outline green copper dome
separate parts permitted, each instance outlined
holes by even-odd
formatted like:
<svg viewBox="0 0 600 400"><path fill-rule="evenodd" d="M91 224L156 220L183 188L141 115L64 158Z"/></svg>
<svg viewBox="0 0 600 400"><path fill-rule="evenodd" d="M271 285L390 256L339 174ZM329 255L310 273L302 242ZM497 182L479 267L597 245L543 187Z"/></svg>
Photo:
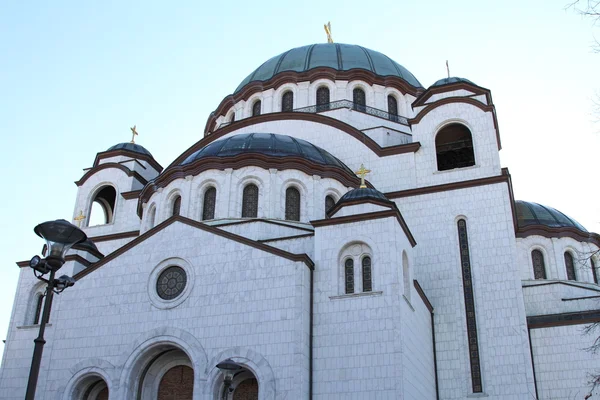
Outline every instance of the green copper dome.
<svg viewBox="0 0 600 400"><path fill-rule="evenodd" d="M394 76L402 79L414 87L422 88L422 86L412 73L402 66L383 54L357 45L353 45L337 43L323 43L294 48L270 59L264 63L242 81L235 91L237 93L245 86L251 82L258 81L267 81L282 72L287 71L303 72L320 67L328 67L340 71L346 71L356 69L366 70L380 76Z"/></svg>
<svg viewBox="0 0 600 400"><path fill-rule="evenodd" d="M515 205L517 220L517 224L519 228L524 228L529 225L541 225L556 228L574 228L584 232L588 232L581 224L556 209L536 203L517 200L515 201Z"/></svg>

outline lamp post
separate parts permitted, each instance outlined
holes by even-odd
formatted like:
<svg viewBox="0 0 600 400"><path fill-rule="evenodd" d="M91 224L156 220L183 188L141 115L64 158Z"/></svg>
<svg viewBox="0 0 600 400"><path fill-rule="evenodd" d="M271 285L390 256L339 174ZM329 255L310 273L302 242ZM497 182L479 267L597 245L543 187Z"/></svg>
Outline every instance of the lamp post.
<svg viewBox="0 0 600 400"><path fill-rule="evenodd" d="M232 360L228 359L216 365L217 369L218 367L224 374L224 383L223 400L227 400L227 395L230 389L233 379L235 373L243 368Z"/></svg>
<svg viewBox="0 0 600 400"><path fill-rule="evenodd" d="M47 221L36 226L33 231L39 236L46 240L48 250L48 254L44 260L36 255L30 261L29 265L34 271L34 275L39 279L47 283L46 296L38 336L34 341L35 343L25 400L34 400L44 344L45 344L44 335L46 323L48 319L54 292L58 294L75 283L74 279L65 275L55 279L55 274L65 263L65 254L72 246L86 240L87 236L81 229L65 220ZM47 280L43 277L46 273L50 274Z"/></svg>

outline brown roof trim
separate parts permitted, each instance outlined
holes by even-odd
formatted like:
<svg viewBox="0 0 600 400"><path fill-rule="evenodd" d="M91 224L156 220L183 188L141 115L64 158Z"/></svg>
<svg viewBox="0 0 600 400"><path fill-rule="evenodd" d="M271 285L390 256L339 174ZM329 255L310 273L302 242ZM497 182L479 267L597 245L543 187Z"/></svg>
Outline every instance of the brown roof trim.
<svg viewBox="0 0 600 400"><path fill-rule="evenodd" d="M245 219L238 221L221 224L210 225L219 228L226 226L238 225L243 224L255 222L261 222L281 226L287 227L295 229L302 230L312 233L315 231L313 229L301 227L283 222L280 222L267 219L255 218L248 218L250 219Z"/></svg>
<svg viewBox="0 0 600 400"><path fill-rule="evenodd" d="M270 79L265 81L252 81L245 85L239 92L226 96L221 102L215 111L212 112L206 124L205 133L209 132L208 127L214 124L217 117L226 115L230 108L236 103L242 100L247 101L253 94L272 89L274 89L286 83L313 82L320 79L327 79L331 81L350 81L361 80L372 86L376 84L397 89L403 94L410 94L416 97L423 91L423 88L414 87L401 78L394 76L389 76L385 77L377 75L373 72L361 69L354 69L346 71L339 71L335 69L327 67L319 67L298 73L294 71L286 71L279 73Z"/></svg>
<svg viewBox="0 0 600 400"><path fill-rule="evenodd" d="M486 99L488 104L492 104L491 93L489 89L478 86L479 85L470 84L467 82L457 82L439 86L431 87L422 92L420 96L411 104L413 108L426 105L427 100L434 95L463 89L474 93L474 96L481 95L486 95Z"/></svg>
<svg viewBox="0 0 600 400"><path fill-rule="evenodd" d="M555 327L572 325L587 324L600 322L600 310L592 310L590 311L585 311L569 313L551 314L547 315L531 316L527 317L528 329L534 329Z"/></svg>
<svg viewBox="0 0 600 400"><path fill-rule="evenodd" d="M314 270L314 263L307 254L294 254L232 233L180 216L173 216L164 221L160 224L149 230L108 255L88 268L80 272L74 276L75 281L80 279L109 262L161 231L175 222L180 222L199 229L249 246L287 259L296 262L303 262L309 269Z"/></svg>
<svg viewBox="0 0 600 400"><path fill-rule="evenodd" d="M411 136L411 137L413 136L412 133L409 133L405 132L389 127L381 125L379 126L361 129L361 132L363 132L380 128L390 130L399 133Z"/></svg>
<svg viewBox="0 0 600 400"><path fill-rule="evenodd" d="M594 291L596 292L600 292L600 287L598 288L590 287L581 285L573 282L578 282L576 281L554 281L552 282L543 283L537 284L527 285L523 285L522 288L528 288L541 286L560 285L569 286L581 289ZM583 283L590 284L592 283L586 282L580 282Z"/></svg>
<svg viewBox="0 0 600 400"><path fill-rule="evenodd" d="M89 237L88 239L94 242L98 242L116 240L134 237L138 237L141 231L137 230L135 231L121 232L119 233Z"/></svg>
<svg viewBox="0 0 600 400"><path fill-rule="evenodd" d="M503 167L501 175L489 177L443 184L423 187L412 189L383 193L388 199L409 197L434 193L445 191L457 190L498 183L509 182L510 176L507 169Z"/></svg>
<svg viewBox="0 0 600 400"><path fill-rule="evenodd" d="M140 194L141 194L142 190L133 190L135 191L123 192L122 191L121 196L126 199L129 200L135 199L139 198Z"/></svg>
<svg viewBox="0 0 600 400"><path fill-rule="evenodd" d="M486 105L479 101L469 97L448 97L426 105L416 116L408 121L411 126L419 123L423 117L427 115L428 113L441 106L454 103L463 103L472 105L480 109L485 112L491 112L492 114L493 122L496 133L496 137L498 150L501 150L501 143L495 107L493 104Z"/></svg>
<svg viewBox="0 0 600 400"><path fill-rule="evenodd" d="M404 219L397 208L392 210L374 212L331 218L309 221L316 228L335 225L378 219L393 217L397 219L413 248L417 244Z"/></svg>
<svg viewBox="0 0 600 400"><path fill-rule="evenodd" d="M572 298L563 298L560 300L564 302L569 301L585 300L592 299L599 299L600 297L600 295L595 295L597 296L591 296Z"/></svg>
<svg viewBox="0 0 600 400"><path fill-rule="evenodd" d="M106 169L114 168L122 170L127 175L136 179L145 186L149 182L144 178L137 172L131 170L123 165L118 163L111 162L109 163L104 163L93 167L87 170L80 180L75 182L76 185L79 186L83 185L91 176L100 171Z"/></svg>
<svg viewBox="0 0 600 400"><path fill-rule="evenodd" d="M348 134L358 140L370 149L377 155L381 157L412 152L416 152L420 147L420 143L416 142L382 148L376 142L363 132L344 122L324 115L318 114L298 112L276 112L264 114L235 121L207 135L189 148L168 166L167 170L173 166L181 163L194 152L227 134L248 126L268 122L290 120L303 121L307 121L332 127Z"/></svg>
<svg viewBox="0 0 600 400"><path fill-rule="evenodd" d="M581 242L586 242L594 244L600 248L600 235L593 233L582 231L573 227L550 227L543 225L526 225L528 226L518 227L515 235L519 238L524 238L530 236L536 235L548 238L564 238L566 237L574 239Z"/></svg>
<svg viewBox="0 0 600 400"><path fill-rule="evenodd" d="M365 199L358 199L347 201L340 203L339 201L330 209L326 213L328 218L333 217L338 211L347 206L351 206L356 205L368 203L372 204L377 205L391 209L396 209L397 207L395 203L390 200L386 201L378 199L370 198Z"/></svg>
<svg viewBox="0 0 600 400"><path fill-rule="evenodd" d="M189 164L171 166L149 184L144 187L139 197L137 213L141 217L142 211L142 204L147 202L153 194L161 187L165 187L174 180L183 178L190 175L195 176L205 171L213 169L218 170L224 170L228 168L237 169L249 166L255 166L266 169L286 170L290 169L302 171L310 176L318 175L324 178L333 178L345 186L358 187L361 180L355 175L339 167L319 164L303 158L290 156L282 157L271 156L258 153L243 153L232 157L204 157ZM373 187L369 182L368 186Z"/></svg>
<svg viewBox="0 0 600 400"><path fill-rule="evenodd" d="M258 240L259 243L266 243L278 241L288 240L304 238L309 237L313 237L315 233L306 233L308 234L304 234L289 236L279 237L270 239Z"/></svg>
<svg viewBox="0 0 600 400"><path fill-rule="evenodd" d="M151 166L158 172L162 172L163 168L154 158L146 154L139 153L126 150L122 149L107 151L97 153L93 164L93 168L99 165L99 161L103 159L119 156L124 156L131 157L135 160L142 160L147 162Z"/></svg>
<svg viewBox="0 0 600 400"><path fill-rule="evenodd" d="M413 280L413 284L417 292L421 298L425 305L432 314L434 310L434 309L432 305L417 280Z"/></svg>
<svg viewBox="0 0 600 400"><path fill-rule="evenodd" d="M87 267L88 266L94 264L81 256L77 254L66 255L65 260L66 262L73 261L78 262L82 264ZM17 262L16 263L19 268L29 267L29 260L25 261L21 261Z"/></svg>

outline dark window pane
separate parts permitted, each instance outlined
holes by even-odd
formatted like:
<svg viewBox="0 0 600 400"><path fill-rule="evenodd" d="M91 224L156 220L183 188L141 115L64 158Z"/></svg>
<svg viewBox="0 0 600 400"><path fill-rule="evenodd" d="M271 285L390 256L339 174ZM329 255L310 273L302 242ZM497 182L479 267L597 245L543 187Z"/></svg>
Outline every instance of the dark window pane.
<svg viewBox="0 0 600 400"><path fill-rule="evenodd" d="M565 252L564 254L564 258L567 275L567 279L570 280L576 280L576 276L573 257L572 256L569 252Z"/></svg>
<svg viewBox="0 0 600 400"><path fill-rule="evenodd" d="M214 219L215 214L216 196L216 189L213 187L211 187L205 191L203 202L203 207L202 220L207 220Z"/></svg>
<svg viewBox="0 0 600 400"><path fill-rule="evenodd" d="M293 93L290 91L288 91L283 94L282 99L282 111L285 112L289 112L293 110Z"/></svg>
<svg viewBox="0 0 600 400"><path fill-rule="evenodd" d="M388 109L389 119L393 121L398 122L398 105L397 101L395 97L391 95L388 95Z"/></svg>
<svg viewBox="0 0 600 400"><path fill-rule="evenodd" d="M353 97L354 109L358 111L365 112L366 110L366 97L365 92L361 89L356 87L353 91Z"/></svg>
<svg viewBox="0 0 600 400"><path fill-rule="evenodd" d="M534 278L537 279L546 279L546 275L545 266L543 255L541 251L537 250L533 250L532 253L532 259L534 271Z"/></svg>
<svg viewBox="0 0 600 400"><path fill-rule="evenodd" d="M242 217L251 218L256 218L258 209L258 188L255 184L250 184L245 187L243 191L242 210Z"/></svg>
<svg viewBox="0 0 600 400"><path fill-rule="evenodd" d="M325 201L325 210L326 214L335 204L335 199L331 196L326 196Z"/></svg>
<svg viewBox="0 0 600 400"><path fill-rule="evenodd" d="M372 287L371 264L371 260L369 256L363 258L362 263L363 286L363 292L368 292L372 291Z"/></svg>
<svg viewBox="0 0 600 400"><path fill-rule="evenodd" d="M316 100L317 108L317 112L319 112L326 111L330 109L329 102L330 104L330 93L328 88L326 87L319 87L317 90L317 95L316 93L317 98Z"/></svg>
<svg viewBox="0 0 600 400"><path fill-rule="evenodd" d="M345 262L345 293L348 294L354 293L354 275L353 260L348 258Z"/></svg>
<svg viewBox="0 0 600 400"><path fill-rule="evenodd" d="M187 280L187 276L185 272L181 267L175 266L171 266L161 272L157 280L156 287L157 293L163 300L170 300L179 296L183 291L186 285Z"/></svg>
<svg viewBox="0 0 600 400"><path fill-rule="evenodd" d="M252 116L257 116L261 114L261 101L259 100L254 103L252 109Z"/></svg>
<svg viewBox="0 0 600 400"><path fill-rule="evenodd" d="M177 196L174 201L173 204L173 210L172 214L173 216L177 216L180 215L181 205L181 197L179 196Z"/></svg>
<svg viewBox="0 0 600 400"><path fill-rule="evenodd" d="M42 309L44 297L45 296L41 294L37 296L35 314L33 324L36 325L40 323L40 318L42 313Z"/></svg>
<svg viewBox="0 0 600 400"><path fill-rule="evenodd" d="M439 171L447 170L475 165L474 154L471 132L464 125L458 124L452 124L443 128L438 134L435 141L436 145L437 163Z"/></svg>
<svg viewBox="0 0 600 400"><path fill-rule="evenodd" d="M235 121L235 111L233 111L231 116L230 121L233 122Z"/></svg>
<svg viewBox="0 0 600 400"><path fill-rule="evenodd" d="M594 283L598 284L599 282L599 272L597 268L593 259L590 259L591 266Z"/></svg>
<svg viewBox="0 0 600 400"><path fill-rule="evenodd" d="M301 199L300 193L297 189L293 187L289 187L286 191L285 214L285 219L289 220L300 221L300 197Z"/></svg>

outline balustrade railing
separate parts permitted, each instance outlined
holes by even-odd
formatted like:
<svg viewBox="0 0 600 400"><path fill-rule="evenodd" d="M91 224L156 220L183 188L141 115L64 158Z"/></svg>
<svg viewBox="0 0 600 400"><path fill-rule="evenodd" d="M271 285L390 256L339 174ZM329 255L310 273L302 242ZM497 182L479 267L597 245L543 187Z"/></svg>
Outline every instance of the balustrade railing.
<svg viewBox="0 0 600 400"><path fill-rule="evenodd" d="M408 126L408 122L407 118L402 116L364 105L348 100L339 100L325 104L317 105L294 109L293 112L318 113L338 109L345 108L361 112Z"/></svg>

